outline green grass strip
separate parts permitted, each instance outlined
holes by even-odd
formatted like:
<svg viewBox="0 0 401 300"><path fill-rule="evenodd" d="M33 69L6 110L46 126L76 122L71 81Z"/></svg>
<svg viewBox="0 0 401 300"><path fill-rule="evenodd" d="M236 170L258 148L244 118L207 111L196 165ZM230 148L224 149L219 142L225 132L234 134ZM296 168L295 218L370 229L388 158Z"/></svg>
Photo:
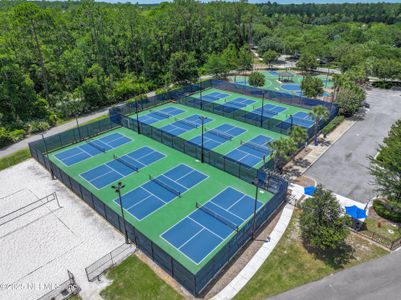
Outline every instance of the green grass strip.
<svg viewBox="0 0 401 300"><path fill-rule="evenodd" d="M153 272L148 265L143 262L136 256L131 256L121 264L112 270L106 275L108 279L113 280L113 283L101 292L101 296L106 300L129 300L134 299L138 300L159 299L167 300L184 299L173 288L166 283Z"/></svg>
<svg viewBox="0 0 401 300"><path fill-rule="evenodd" d="M23 148L25 149L19 150L11 154L0 159L0 170L2 170L15 165L32 157L31 156L29 149L30 148Z"/></svg>

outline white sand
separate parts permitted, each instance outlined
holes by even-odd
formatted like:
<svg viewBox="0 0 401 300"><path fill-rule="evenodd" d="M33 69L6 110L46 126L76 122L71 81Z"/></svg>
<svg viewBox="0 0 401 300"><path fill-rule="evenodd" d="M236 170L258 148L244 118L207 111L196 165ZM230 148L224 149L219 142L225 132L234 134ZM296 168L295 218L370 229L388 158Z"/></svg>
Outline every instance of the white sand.
<svg viewBox="0 0 401 300"><path fill-rule="evenodd" d="M32 158L18 165L0 172L0 216L56 191L62 208L57 207L57 202L53 201L31 212L0 227L0 300L36 299L67 279L67 269L73 273L78 284L82 289L81 296L85 299L99 299L98 293L102 286L97 283L88 283L84 269L86 267L124 242L124 237L105 220L57 180L51 180L50 174L38 163Z"/></svg>

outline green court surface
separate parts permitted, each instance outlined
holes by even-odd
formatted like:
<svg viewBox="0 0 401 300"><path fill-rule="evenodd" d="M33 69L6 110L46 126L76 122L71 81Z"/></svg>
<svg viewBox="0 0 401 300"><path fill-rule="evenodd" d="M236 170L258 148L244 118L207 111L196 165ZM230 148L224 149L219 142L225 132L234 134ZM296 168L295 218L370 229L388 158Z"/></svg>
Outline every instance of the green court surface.
<svg viewBox="0 0 401 300"><path fill-rule="evenodd" d="M174 117L166 118L161 118L157 120L151 119L150 125L165 131L169 133L169 125L183 119L191 118L194 115L206 117L205 132L211 129L213 130L217 130L227 125L234 127L241 133L237 134L234 131L234 135L231 140L224 139L220 139L221 143L215 147L211 148L206 148L221 154L226 155L241 146L241 141L244 142L250 141L259 136L267 137L271 141L282 138L286 138L288 136L262 128L229 118L191 107L171 102L152 109L144 111L139 114L139 118L145 123L147 123L145 117L151 115L154 111L177 110L182 111ZM180 134L176 134L181 138L190 141L197 138L200 139L202 129L198 120L198 128L191 128ZM291 107L287 105L282 105L292 112L299 111L306 111L295 107ZM262 159L260 162L252 166L259 169L263 164ZM214 89L210 89L203 93L205 94L220 90ZM231 96L226 99L234 98L240 94L231 93ZM265 163L270 159L270 155L265 155ZM285 114L279 116L282 120L286 119ZM129 117L135 119L137 115L133 114ZM219 137L213 139L219 141Z"/></svg>
<svg viewBox="0 0 401 300"><path fill-rule="evenodd" d="M222 247L235 237L236 231L232 231L213 248L209 251L205 257L196 262L185 254L197 250L193 248L185 252L183 247L179 249L170 242L181 238L181 234L172 237L160 236L197 211L196 202L204 204L231 186L242 196L241 200L255 202L247 199L254 199L255 190L254 186L209 165L203 164L195 159L143 135L139 135L135 132L126 128L117 128L96 137L95 140L101 139L105 140L109 136L117 133L125 138L125 142L104 152L92 151L92 155L75 161L68 166L61 158L63 153L68 153L77 149L89 149L88 142L81 142L51 153L49 157L56 165L97 197L120 216L120 206L115 201L117 196L111 185L121 180L126 186L122 191L123 197L128 197L123 201L129 201L128 194L141 186L151 183L157 185L149 179L149 175L155 177L181 165L191 170L189 174L199 173L203 176L185 191L181 193L180 197L174 196L154 211L148 213L141 219L133 216L141 210L133 211L129 208L125 209L126 220L194 274L198 272L203 266L215 256ZM113 158L114 154L120 157L138 150L144 147L149 148L159 153L158 159L140 168L138 172L122 173L128 170L122 165L114 170L126 175L118 179L111 177L111 182L106 185L96 187L86 175L88 171L108 163L118 163ZM258 198L260 206L266 204L273 195L265 191L261 191ZM247 128L246 124L234 124L249 129L246 135L250 137L259 131L255 128ZM227 121L223 118L213 115L216 125ZM159 186L159 192L163 189L163 197L169 194L167 187ZM247 217L239 227L240 228L251 220L252 214ZM185 107L186 114L194 113L189 107ZM99 170L97 175L101 176L109 174ZM181 182L179 177L175 183ZM277 133L273 137L278 138ZM191 238L186 242L190 243Z"/></svg>
<svg viewBox="0 0 401 300"><path fill-rule="evenodd" d="M290 83L280 82L278 74L284 71L259 71L265 75L265 83L263 88L279 92L283 92L298 95L300 94L300 86L303 80L303 76L293 72L288 72L293 75L291 79L293 81ZM230 81L238 84L249 85L248 80L248 76L230 76ZM329 89L333 87L333 82L331 76L321 75L317 75L323 82L324 88ZM327 92L325 92L324 96L328 96L331 95ZM289 89L285 87L291 88Z"/></svg>

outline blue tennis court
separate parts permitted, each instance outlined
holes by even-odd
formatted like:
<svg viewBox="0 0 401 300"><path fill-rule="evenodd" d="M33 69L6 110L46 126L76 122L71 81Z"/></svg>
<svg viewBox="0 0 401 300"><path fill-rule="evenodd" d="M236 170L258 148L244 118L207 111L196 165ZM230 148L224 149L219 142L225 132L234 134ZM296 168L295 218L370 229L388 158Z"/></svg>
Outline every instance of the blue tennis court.
<svg viewBox="0 0 401 300"><path fill-rule="evenodd" d="M292 120L293 125L301 126L302 127L309 128L313 126L314 124L314 122L309 114L305 112L297 112L297 113L293 115ZM291 122L291 116L290 118L286 120L287 122Z"/></svg>
<svg viewBox="0 0 401 300"><path fill-rule="evenodd" d="M241 97L238 97L230 101L225 102L224 106L225 105L240 108L242 108L255 103L257 102L254 100L249 99Z"/></svg>
<svg viewBox="0 0 401 300"><path fill-rule="evenodd" d="M148 114L139 116L139 120L144 123L148 124L152 124L178 115L186 111L173 107L167 107L162 109L152 111Z"/></svg>
<svg viewBox="0 0 401 300"><path fill-rule="evenodd" d="M201 99L205 101L212 102L214 102L227 97L230 95L228 94L217 92L216 91L211 93L210 93L206 95L202 95Z"/></svg>
<svg viewBox="0 0 401 300"><path fill-rule="evenodd" d="M247 130L228 124L224 124L212 129L207 129L204 133L204 148L210 150L215 148L219 146L229 140L231 140L235 137L240 135ZM193 143L201 146L202 140L201 134L189 141Z"/></svg>
<svg viewBox="0 0 401 300"><path fill-rule="evenodd" d="M281 88L285 90L292 91L297 91L297 92L301 91L301 89L300 84L285 84L281 85Z"/></svg>
<svg viewBox="0 0 401 300"><path fill-rule="evenodd" d="M272 138L262 135L260 135L246 142L241 142L241 146L227 154L226 157L228 157L243 164L251 167L257 164L271 153L267 145L272 139Z"/></svg>
<svg viewBox="0 0 401 300"><path fill-rule="evenodd" d="M175 122L164 126L160 129L173 135L178 136L184 133L200 126L202 122L201 119L202 116L196 114L183 119L175 119ZM213 120L209 118L205 118L207 119L204 119L204 124L205 124L212 121Z"/></svg>
<svg viewBox="0 0 401 300"><path fill-rule="evenodd" d="M280 106L279 106L271 104L267 104L263 106L263 115L266 117L272 117L288 109L285 108ZM253 110L253 113L257 113L257 114L261 115L262 111L262 107L256 108L258 109Z"/></svg>
<svg viewBox="0 0 401 300"><path fill-rule="evenodd" d="M70 166L77 163L85 160L89 158L105 152L109 150L114 149L122 145L131 141L131 139L119 133L114 133L109 135L102 137L98 139L89 140L85 143L56 154L55 157L67 166Z"/></svg>
<svg viewBox="0 0 401 300"><path fill-rule="evenodd" d="M149 147L145 146L116 159L101 165L95 168L80 174L81 177L98 189L100 189L114 182L155 162L165 157L165 155Z"/></svg>
<svg viewBox="0 0 401 300"><path fill-rule="evenodd" d="M138 220L142 220L160 208L206 179L208 176L184 164L181 164L155 178L150 178L150 180L141 186L123 195L122 198L123 208L130 214ZM115 199L114 202L119 206L119 199Z"/></svg>
<svg viewBox="0 0 401 300"><path fill-rule="evenodd" d="M253 215L255 199L231 187L229 187L220 193L162 234L161 237L195 263L198 264L212 252L226 239ZM256 204L256 209L261 208L262 204L259 200Z"/></svg>
<svg viewBox="0 0 401 300"><path fill-rule="evenodd" d="M232 100L225 102L224 103L221 107L215 107L215 110L227 112L233 112L239 109L242 109L247 106L253 104L257 102L255 101L250 99L239 97Z"/></svg>

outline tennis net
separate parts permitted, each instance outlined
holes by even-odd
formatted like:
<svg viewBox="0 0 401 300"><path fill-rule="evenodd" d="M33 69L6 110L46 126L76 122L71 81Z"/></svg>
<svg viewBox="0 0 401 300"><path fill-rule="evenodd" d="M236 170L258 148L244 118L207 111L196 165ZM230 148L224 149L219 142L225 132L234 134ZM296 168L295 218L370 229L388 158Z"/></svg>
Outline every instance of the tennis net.
<svg viewBox="0 0 401 300"><path fill-rule="evenodd" d="M258 113L262 114L263 111L263 115L266 116L268 115L273 116L278 114L279 113L274 110L270 109L269 110L266 106L266 105L262 108L263 107L258 107L254 105L253 107L254 111L254 112L258 112Z"/></svg>
<svg viewBox="0 0 401 300"><path fill-rule="evenodd" d="M121 163L137 172L139 171L139 168L134 165L121 157L119 157L114 154L113 157L116 160Z"/></svg>
<svg viewBox="0 0 401 300"><path fill-rule="evenodd" d="M204 205L202 205L197 202L196 203L196 207L201 210L215 218L229 227L236 231L239 229L237 225L231 221L224 217L218 214L212 210L208 208Z"/></svg>
<svg viewBox="0 0 401 300"><path fill-rule="evenodd" d="M106 152L106 149L100 146L96 143L94 142L96 141L88 140L86 142L93 147L100 151L104 153Z"/></svg>
<svg viewBox="0 0 401 300"><path fill-rule="evenodd" d="M175 118L176 123L177 122L180 122L186 125L190 126L194 128L198 128L199 126L199 125L193 122L187 120Z"/></svg>
<svg viewBox="0 0 401 300"><path fill-rule="evenodd" d="M151 110L149 111L155 114L165 118L169 118L173 117L173 115L163 112L155 110Z"/></svg>
<svg viewBox="0 0 401 300"><path fill-rule="evenodd" d="M220 137L221 137L228 140L231 140L235 137L225 132L219 130L213 129L206 129L206 133L208 132Z"/></svg>
<svg viewBox="0 0 401 300"><path fill-rule="evenodd" d="M248 147L252 148L256 150L264 153L269 152L269 148L252 142L248 141L247 142L241 141L241 145L244 145Z"/></svg>
<svg viewBox="0 0 401 300"><path fill-rule="evenodd" d="M264 109L263 112L263 116L274 116L278 114L276 111L272 110ZM262 114L262 109L261 112Z"/></svg>
<svg viewBox="0 0 401 300"><path fill-rule="evenodd" d="M149 175L149 179L159 185L165 189L178 196L179 197L181 197L181 192L176 190L160 180L161 179L156 178L151 175Z"/></svg>

